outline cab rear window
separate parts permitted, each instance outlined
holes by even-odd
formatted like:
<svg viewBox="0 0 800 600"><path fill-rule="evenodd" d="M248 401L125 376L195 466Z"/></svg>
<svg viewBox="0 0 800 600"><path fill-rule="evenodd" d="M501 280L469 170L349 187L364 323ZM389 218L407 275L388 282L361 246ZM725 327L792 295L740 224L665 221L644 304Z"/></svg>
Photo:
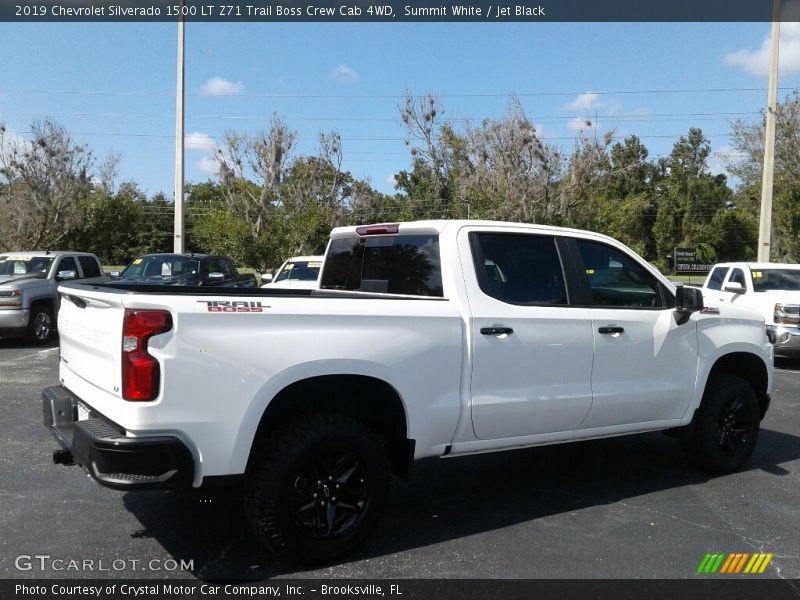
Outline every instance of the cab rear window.
<svg viewBox="0 0 800 600"><path fill-rule="evenodd" d="M438 235L386 235L338 238L332 241L325 261L320 288L330 289L423 296L443 297Z"/></svg>

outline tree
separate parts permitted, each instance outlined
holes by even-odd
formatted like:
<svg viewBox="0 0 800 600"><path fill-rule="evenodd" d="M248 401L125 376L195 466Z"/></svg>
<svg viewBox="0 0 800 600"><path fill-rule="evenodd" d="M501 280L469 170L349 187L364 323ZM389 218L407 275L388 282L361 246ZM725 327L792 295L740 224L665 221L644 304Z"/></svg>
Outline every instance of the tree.
<svg viewBox="0 0 800 600"><path fill-rule="evenodd" d="M467 127L466 140L466 154L469 161L461 161L466 165L461 170L465 175L467 189L464 194L475 208L472 216L517 221L535 222L548 219L552 215L553 189L558 177L559 157L557 153L549 151L538 136L535 126L529 119L518 99L511 98L506 113L501 119L484 119L478 127Z"/></svg>
<svg viewBox="0 0 800 600"><path fill-rule="evenodd" d="M145 214L143 208L146 204L146 197L133 182L124 182L116 189L107 181L93 189L82 207L83 216L82 227L71 232L65 239L67 246L95 253L104 265L126 265L133 259L140 249L140 232L142 228Z"/></svg>
<svg viewBox="0 0 800 600"><path fill-rule="evenodd" d="M413 164L413 173L402 172L396 176L399 188L405 188L417 212L422 212L432 218L453 218L455 210L453 204L457 194L455 182L457 178L455 172L459 159L463 157L463 144L451 126L442 120L443 109L439 101L433 95L415 96L407 91L404 103L400 108L401 119L407 131L406 145L410 145Z"/></svg>
<svg viewBox="0 0 800 600"><path fill-rule="evenodd" d="M223 147L217 149L217 160L219 164L219 175L228 205L233 213L249 225L254 240L258 238L269 219L269 214L279 201L279 189L291 159L291 155L296 139L296 133L290 130L285 122L274 113L268 132L260 132L251 137L246 134L238 134L230 131L226 133ZM251 180L251 175L257 179L257 184Z"/></svg>
<svg viewBox="0 0 800 600"><path fill-rule="evenodd" d="M771 238L771 258L788 262L800 262L800 180L800 94L795 90L785 101L777 105L773 200L773 218ZM757 220L760 212L761 184L764 151L765 117L758 123L754 124L737 121L732 128L732 145L741 158L729 167L730 172L741 179L742 183L738 190L734 201Z"/></svg>
<svg viewBox="0 0 800 600"><path fill-rule="evenodd" d="M42 119L31 123L31 140L27 141L12 136L4 124L0 123L0 176L4 184L0 204L0 246L12 249L57 247L67 234L81 224L83 203L91 188L88 174L93 162L92 154L86 147L76 143L62 126L50 119Z"/></svg>
<svg viewBox="0 0 800 600"><path fill-rule="evenodd" d="M700 129L691 128L687 136L683 136L676 142L668 159L662 161L663 176L657 184L657 201L658 209L654 226L654 232L659 260L672 255L675 246L693 246L703 242L709 243L717 234L714 223L715 215L720 211L724 211L731 201L732 194L724 175L713 175L708 172L707 160L710 153L710 144Z"/></svg>

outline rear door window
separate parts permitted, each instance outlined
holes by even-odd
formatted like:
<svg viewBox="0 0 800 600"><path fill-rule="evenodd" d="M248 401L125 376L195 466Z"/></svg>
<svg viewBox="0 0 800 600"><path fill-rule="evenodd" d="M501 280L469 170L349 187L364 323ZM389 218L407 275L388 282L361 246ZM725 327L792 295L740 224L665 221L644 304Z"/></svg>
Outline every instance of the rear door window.
<svg viewBox="0 0 800 600"><path fill-rule="evenodd" d="M503 302L520 305L567 304L567 294L560 259L553 237L533 234L501 233L471 233L471 242L479 285L484 293Z"/></svg>
<svg viewBox="0 0 800 600"><path fill-rule="evenodd" d="M443 296L438 234L402 235L356 236L332 239L322 274L321 289L332 289L423 296Z"/></svg>
<svg viewBox="0 0 800 600"><path fill-rule="evenodd" d="M98 277L102 274L99 266L94 258L89 256L79 256L78 260L82 269L84 278L89 278Z"/></svg>

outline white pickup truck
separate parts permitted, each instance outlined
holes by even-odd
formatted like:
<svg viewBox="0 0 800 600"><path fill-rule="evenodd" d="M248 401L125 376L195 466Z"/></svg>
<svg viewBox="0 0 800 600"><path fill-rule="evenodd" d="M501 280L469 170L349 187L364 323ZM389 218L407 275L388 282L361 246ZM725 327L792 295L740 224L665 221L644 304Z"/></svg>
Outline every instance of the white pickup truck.
<svg viewBox="0 0 800 600"><path fill-rule="evenodd" d="M768 334L775 345L775 354L788 357L800 357L800 264L766 263L741 263L722 263L714 266L705 281L702 288L704 300L711 304L726 303L755 310L764 318Z"/></svg>
<svg viewBox="0 0 800 600"><path fill-rule="evenodd" d="M320 291L174 288L70 283L62 285L60 385L43 391L44 420L63 448L53 454L57 462L79 462L99 483L124 490L243 482L245 514L258 538L277 556L314 562L340 555L363 541L383 512L392 473L405 477L414 460L662 430L679 437L696 465L718 472L735 471L751 456L771 395L773 354L762 321L750 311L727 306L704 310L699 289L676 287L626 246L600 234L545 226L475 221L431 221L334 229L325 257Z"/></svg>

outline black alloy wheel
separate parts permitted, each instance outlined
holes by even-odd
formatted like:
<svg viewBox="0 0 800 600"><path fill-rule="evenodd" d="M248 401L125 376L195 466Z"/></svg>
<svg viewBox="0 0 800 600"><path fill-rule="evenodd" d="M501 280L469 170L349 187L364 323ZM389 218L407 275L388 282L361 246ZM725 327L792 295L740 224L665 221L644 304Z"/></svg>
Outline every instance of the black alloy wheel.
<svg viewBox="0 0 800 600"><path fill-rule="evenodd" d="M690 434L683 440L684 448L691 461L704 470L721 473L733 472L741 468L750 457L757 443L761 417L761 410L753 386L745 379L729 373L720 373L712 377L707 384L703 399L689 427Z"/></svg>
<svg viewBox="0 0 800 600"><path fill-rule="evenodd" d="M258 440L247 468L244 496L246 515L253 533L270 552L281 560L298 563L318 563L338 557L354 549L364 541L377 524L383 512L388 496L391 473L384 440L361 422L339 414L312 414L298 417Z"/></svg>

